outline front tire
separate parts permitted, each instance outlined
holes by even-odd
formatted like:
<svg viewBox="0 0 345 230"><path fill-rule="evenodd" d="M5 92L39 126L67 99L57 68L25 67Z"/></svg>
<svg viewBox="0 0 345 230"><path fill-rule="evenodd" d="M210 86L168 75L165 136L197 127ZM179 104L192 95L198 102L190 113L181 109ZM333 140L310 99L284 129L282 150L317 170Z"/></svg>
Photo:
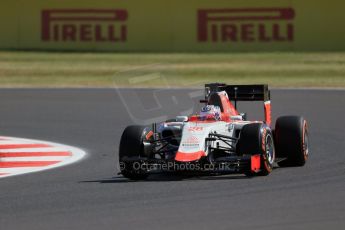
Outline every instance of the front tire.
<svg viewBox="0 0 345 230"><path fill-rule="evenodd" d="M132 180L142 180L148 178L148 174L145 170L137 169L138 164L134 161L128 160L131 158L138 158L143 157L144 153L143 147L143 142L145 134L145 127L141 126L138 126L128 126L124 131L121 137L120 145L119 150L119 159L121 174L125 177Z"/></svg>
<svg viewBox="0 0 345 230"><path fill-rule="evenodd" d="M260 154L260 172L254 172L250 170L246 171L244 175L250 176L254 176L258 175L262 176L266 176L271 173L273 169L274 159L275 161L275 156L274 139L271 131L269 127L263 124L258 123L249 124L244 126L241 131L239 141L237 145L237 152L241 155L248 154L253 155Z"/></svg>

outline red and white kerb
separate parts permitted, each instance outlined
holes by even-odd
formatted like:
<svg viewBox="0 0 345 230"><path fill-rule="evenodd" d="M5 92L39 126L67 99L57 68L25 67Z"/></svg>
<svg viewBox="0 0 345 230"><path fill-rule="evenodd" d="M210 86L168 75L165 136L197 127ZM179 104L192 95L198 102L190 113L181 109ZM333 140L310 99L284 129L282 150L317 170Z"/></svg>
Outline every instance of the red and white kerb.
<svg viewBox="0 0 345 230"><path fill-rule="evenodd" d="M56 143L37 140L0 136L0 178L22 174L30 173L54 168L73 163L83 158L87 154L82 150L74 147Z"/></svg>

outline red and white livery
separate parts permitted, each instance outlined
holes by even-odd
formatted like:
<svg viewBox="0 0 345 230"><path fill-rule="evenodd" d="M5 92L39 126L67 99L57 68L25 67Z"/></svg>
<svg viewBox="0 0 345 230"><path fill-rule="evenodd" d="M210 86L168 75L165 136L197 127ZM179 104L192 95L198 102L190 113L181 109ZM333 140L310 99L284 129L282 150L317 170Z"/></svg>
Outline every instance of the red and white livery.
<svg viewBox="0 0 345 230"><path fill-rule="evenodd" d="M144 179L153 171L186 171L190 170L211 173L243 173L248 176L261 175L268 175L272 170L275 163L281 166L301 166L305 164L309 154L307 121L302 117L296 116L284 116L278 118L274 128L271 127L271 115L270 92L267 85L229 85L217 83L205 84L205 97L201 102L206 104L199 113L188 116L179 116L174 119L147 127L143 126L128 126L124 131L120 141L119 157L122 175L131 179ZM263 101L265 119L261 121L250 121L246 119L246 114L236 110L238 101Z"/></svg>

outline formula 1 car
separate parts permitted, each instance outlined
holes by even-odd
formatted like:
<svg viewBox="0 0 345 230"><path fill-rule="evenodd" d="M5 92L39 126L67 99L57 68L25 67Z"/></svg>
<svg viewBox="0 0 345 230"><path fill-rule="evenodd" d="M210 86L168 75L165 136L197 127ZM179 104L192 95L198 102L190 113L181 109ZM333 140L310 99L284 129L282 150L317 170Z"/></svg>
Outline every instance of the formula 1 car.
<svg viewBox="0 0 345 230"><path fill-rule="evenodd" d="M276 162L280 166L303 166L306 162L309 154L307 121L303 117L295 116L283 116L276 119L275 128L271 128L271 115L270 92L267 85L228 85L220 83L205 84L205 98L199 101L205 104L200 113L188 116L178 116L173 119L147 127L143 126L128 126L124 131L121 138L119 150L119 160L121 173L124 177L135 180L145 179L150 173L164 171L193 171L213 174L242 173L248 176L265 175L270 174ZM264 101L265 121L247 121L246 114L237 112L237 101Z"/></svg>

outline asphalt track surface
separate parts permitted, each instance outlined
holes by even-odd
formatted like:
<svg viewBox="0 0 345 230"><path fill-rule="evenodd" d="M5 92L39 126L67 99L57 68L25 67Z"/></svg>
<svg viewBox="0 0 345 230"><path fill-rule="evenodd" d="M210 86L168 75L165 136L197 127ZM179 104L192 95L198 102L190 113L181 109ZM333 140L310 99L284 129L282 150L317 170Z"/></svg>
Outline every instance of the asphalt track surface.
<svg viewBox="0 0 345 230"><path fill-rule="evenodd" d="M88 157L77 163L68 166L47 171L0 179L0 230L41 229L283 229L345 229L345 155L344 126L345 91L291 90L272 90L273 118L285 114L299 114L306 117L310 125L311 156L306 166L299 168L279 168L267 177L248 178L235 175L211 177L187 177L154 175L146 182L133 182L116 175L116 167L118 143L123 129L133 122L118 95L113 89L0 89L0 135L23 137L58 142L82 148L88 152ZM171 116L193 105L187 100L182 100L177 106L169 105L165 112ZM148 109L151 105L150 90L144 90L139 95ZM246 104L239 108L258 117L257 105L253 106ZM185 90L174 90L165 94L184 95ZM142 111L138 109L136 117L142 119L147 115L140 117ZM131 103L132 98L127 98L127 102Z"/></svg>

